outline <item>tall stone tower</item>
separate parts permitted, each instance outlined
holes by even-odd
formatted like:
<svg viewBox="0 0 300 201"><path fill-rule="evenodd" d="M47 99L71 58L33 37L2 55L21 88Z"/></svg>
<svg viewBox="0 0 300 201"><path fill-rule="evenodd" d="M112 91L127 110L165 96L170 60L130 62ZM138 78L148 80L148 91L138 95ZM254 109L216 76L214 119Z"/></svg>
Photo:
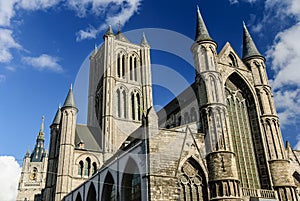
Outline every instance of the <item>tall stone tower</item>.
<svg viewBox="0 0 300 201"><path fill-rule="evenodd" d="M98 49L96 48L90 58L90 76L88 105L88 125L93 126L100 126L102 132L101 137L103 150L106 154L105 158L109 157L112 153L118 149L122 143L128 136L128 134L138 128L141 124L142 111L152 106L152 89L150 65L150 48L144 34L140 45L132 43L119 31L115 35L110 25L104 36L104 44Z"/></svg>
<svg viewBox="0 0 300 201"><path fill-rule="evenodd" d="M290 171L290 162L286 155L285 149L279 124L279 119L277 115L272 93L271 88L268 81L265 62L265 58L259 53L244 23L243 34L243 55L242 60L252 71L254 82L255 91L258 99L259 105L261 109L260 120L263 131L263 139L265 140L266 156L270 170L273 187L277 192L279 201L294 201L298 200L298 196L296 194L296 188L292 174Z"/></svg>
<svg viewBox="0 0 300 201"><path fill-rule="evenodd" d="M44 200L53 200L54 196L56 201L61 201L66 194L72 190L72 185L74 165L75 136L75 132L77 115L78 110L76 107L75 101L72 89L72 86L71 86L62 108L59 108L52 124L50 127L51 128L50 151L49 164L47 174L47 182L44 194Z"/></svg>
<svg viewBox="0 0 300 201"><path fill-rule="evenodd" d="M227 125L228 119L228 113L225 98L225 93L222 80L221 75L218 71L216 57L216 49L217 45L215 41L213 41L208 32L198 8L197 13L197 24L195 41L191 49L194 60L196 72L196 81L199 93L199 107L200 117L205 135L206 158L208 170L208 181L210 192L210 200L241 200L239 181L237 172L236 161L231 142L230 135L230 130Z"/></svg>
<svg viewBox="0 0 300 201"><path fill-rule="evenodd" d="M21 176L19 182L17 200L26 200L41 201L41 191L45 186L48 157L47 152L44 147L44 118L43 116L41 126L36 141L35 147L31 155L28 150L25 156L23 162Z"/></svg>

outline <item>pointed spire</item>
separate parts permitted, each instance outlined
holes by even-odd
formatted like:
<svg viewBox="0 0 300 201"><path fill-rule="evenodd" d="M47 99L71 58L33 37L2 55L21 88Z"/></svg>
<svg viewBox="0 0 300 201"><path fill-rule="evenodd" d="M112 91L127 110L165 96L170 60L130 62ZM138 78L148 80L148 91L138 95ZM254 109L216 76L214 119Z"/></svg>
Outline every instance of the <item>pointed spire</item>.
<svg viewBox="0 0 300 201"><path fill-rule="evenodd" d="M243 23L243 54L242 59L244 60L251 57L256 56L262 57L262 56L257 49L257 48L244 22Z"/></svg>
<svg viewBox="0 0 300 201"><path fill-rule="evenodd" d="M61 116L61 107L59 106L53 121L52 124L52 125L55 124L57 125L60 124Z"/></svg>
<svg viewBox="0 0 300 201"><path fill-rule="evenodd" d="M44 116L42 116L42 122L40 128L40 130L38 134L38 139L43 140L44 140Z"/></svg>
<svg viewBox="0 0 300 201"><path fill-rule="evenodd" d="M106 36L113 36L114 34L112 28L112 27L110 24L105 34L103 35Z"/></svg>
<svg viewBox="0 0 300 201"><path fill-rule="evenodd" d="M72 107L76 108L76 106L74 96L72 89L72 83L69 90L69 91L64 103L63 107Z"/></svg>
<svg viewBox="0 0 300 201"><path fill-rule="evenodd" d="M141 43L140 45L146 47L148 46L149 48L149 44L144 33L143 31L143 33Z"/></svg>
<svg viewBox="0 0 300 201"><path fill-rule="evenodd" d="M208 32L205 24L201 15L199 7L197 5L197 18L196 33L195 42L205 41L209 40L207 41L213 41Z"/></svg>
<svg viewBox="0 0 300 201"><path fill-rule="evenodd" d="M42 118L42 122L40 128L36 141L35 147L30 157L31 158L30 161L33 162L40 162L42 161L44 150L45 152L44 145L44 115ZM27 153L26 154L27 156Z"/></svg>

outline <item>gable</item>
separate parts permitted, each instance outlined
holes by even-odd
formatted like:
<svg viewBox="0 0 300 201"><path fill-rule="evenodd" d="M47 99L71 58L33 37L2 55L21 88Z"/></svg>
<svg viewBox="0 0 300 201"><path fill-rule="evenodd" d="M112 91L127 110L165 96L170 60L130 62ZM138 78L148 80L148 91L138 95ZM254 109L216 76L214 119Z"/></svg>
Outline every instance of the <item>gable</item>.
<svg viewBox="0 0 300 201"><path fill-rule="evenodd" d="M249 70L245 65L238 55L232 47L229 42L227 42L220 52L218 56L219 60L219 64L221 64L224 66L231 68L237 68L241 70L245 70L247 71Z"/></svg>

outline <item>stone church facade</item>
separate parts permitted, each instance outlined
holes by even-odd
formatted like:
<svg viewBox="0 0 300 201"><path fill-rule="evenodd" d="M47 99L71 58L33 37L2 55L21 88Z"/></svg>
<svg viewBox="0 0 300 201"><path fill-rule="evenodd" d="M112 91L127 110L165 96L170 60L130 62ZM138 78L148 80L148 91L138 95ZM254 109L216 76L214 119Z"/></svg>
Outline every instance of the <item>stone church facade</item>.
<svg viewBox="0 0 300 201"><path fill-rule="evenodd" d="M191 49L194 61L195 73L195 82L157 113L153 110L150 52L150 46L144 34L140 44L133 44L119 31L115 34L110 26L103 37L104 41L100 49L96 48L90 57L90 70L88 104L88 125L76 124L77 109L71 87L63 106L57 110L51 129L50 145L48 159L47 174L41 200L50 201L107 201L175 200L188 201L192 200L203 201L257 201L299 201L298 189L300 185L300 152L293 150L289 144L285 148L270 86L268 82L265 59L258 51L245 25L243 29L243 54L241 59L228 42L217 54L217 43L211 38L198 8L196 26L196 36Z"/></svg>

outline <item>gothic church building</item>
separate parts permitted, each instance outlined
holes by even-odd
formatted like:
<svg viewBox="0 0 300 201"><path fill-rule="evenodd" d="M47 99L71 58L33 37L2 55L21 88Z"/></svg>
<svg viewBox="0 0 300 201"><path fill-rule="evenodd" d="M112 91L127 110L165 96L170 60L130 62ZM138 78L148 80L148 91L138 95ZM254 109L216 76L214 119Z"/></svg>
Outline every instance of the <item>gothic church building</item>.
<svg viewBox="0 0 300 201"><path fill-rule="evenodd" d="M156 201L160 200L179 201L299 201L298 189L300 185L300 152L293 150L289 144L285 148L270 86L268 82L265 59L259 52L245 25L243 29L243 53L241 59L228 42L217 54L217 43L211 38L198 8L196 24L196 35L191 51L194 60L195 80L192 84L161 110L156 113L153 109L150 52L150 46L144 34L140 44L133 44L119 31L115 34L110 26L103 37L104 41L100 49L96 48L90 57L90 70L88 100L88 121L86 126L75 123L78 112L71 87L62 107L58 109L51 127L51 134L46 178L41 200L48 201ZM43 171L39 167L32 165L36 172Z"/></svg>

